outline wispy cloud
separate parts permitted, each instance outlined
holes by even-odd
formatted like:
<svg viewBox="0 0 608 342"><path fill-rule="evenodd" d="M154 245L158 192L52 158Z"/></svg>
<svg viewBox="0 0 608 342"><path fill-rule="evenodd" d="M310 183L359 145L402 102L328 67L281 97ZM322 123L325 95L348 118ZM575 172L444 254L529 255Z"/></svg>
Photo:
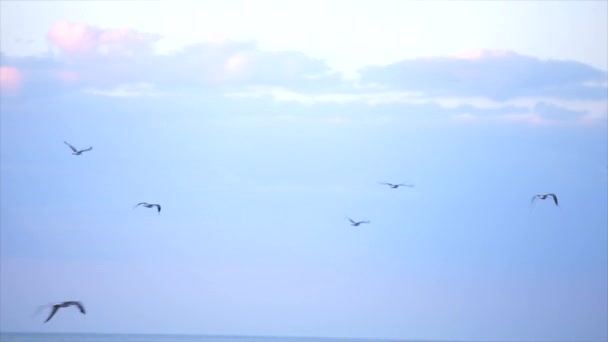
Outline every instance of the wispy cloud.
<svg viewBox="0 0 608 342"><path fill-rule="evenodd" d="M542 102L538 102L534 108L534 113L543 118L554 120L566 120L579 119L583 117L588 113L584 110L572 110L562 107L548 103Z"/></svg>
<svg viewBox="0 0 608 342"><path fill-rule="evenodd" d="M278 102L295 102L310 105L324 103L339 103L343 104L352 103L360 103L372 105L390 103L424 103L429 101L425 98L420 93L399 91L377 92L362 92L352 88L348 91L338 92L328 92L320 94L300 92L288 89L284 87L262 86L251 86L240 89L229 91L224 94L231 98L270 98Z"/></svg>
<svg viewBox="0 0 608 342"><path fill-rule="evenodd" d="M151 96L158 96L162 94L155 90L153 84L143 83L128 84L120 85L116 87L105 89L88 88L83 90L84 93L89 94L105 96L114 97L128 97Z"/></svg>
<svg viewBox="0 0 608 342"><path fill-rule="evenodd" d="M604 120L608 117L608 101L599 99L591 100L563 99L552 97L521 97L505 100L498 100L482 97L447 97L426 95L421 92L399 91L371 91L355 90L348 92L317 94L309 94L278 87L248 87L243 89L226 93L228 98L266 98L278 102L291 102L307 105L338 104L342 105L355 104L370 106L389 106L400 105L404 113L416 112L423 108L431 108L462 121L471 122L475 120L502 120L508 122L545 122L552 121L573 122L579 120L591 121ZM429 115L428 110L424 110L425 115Z"/></svg>

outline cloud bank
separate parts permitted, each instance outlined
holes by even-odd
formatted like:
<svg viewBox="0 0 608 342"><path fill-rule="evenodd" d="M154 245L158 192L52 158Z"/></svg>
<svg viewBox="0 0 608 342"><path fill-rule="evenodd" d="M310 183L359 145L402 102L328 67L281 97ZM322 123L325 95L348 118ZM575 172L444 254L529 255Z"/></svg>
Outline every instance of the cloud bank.
<svg viewBox="0 0 608 342"><path fill-rule="evenodd" d="M239 42L221 39L199 43L170 54L157 54L153 47L162 37L128 28L104 29L80 23L57 21L49 30L47 37L53 48L53 52L41 57L12 57L1 55L2 75L2 95L47 96L54 94L77 93L118 98L172 94L193 91L213 92L232 98L262 98L313 105L324 103L357 103L372 106L393 104L410 105L435 105L449 114L468 121L488 115L501 115L505 117L534 118L531 122L558 121L605 118L608 114L608 77L606 72L575 61L545 60L501 50L470 50L455 55L409 59L383 66L369 66L361 69L359 80L346 80L321 60L296 51L263 51L253 42Z"/></svg>

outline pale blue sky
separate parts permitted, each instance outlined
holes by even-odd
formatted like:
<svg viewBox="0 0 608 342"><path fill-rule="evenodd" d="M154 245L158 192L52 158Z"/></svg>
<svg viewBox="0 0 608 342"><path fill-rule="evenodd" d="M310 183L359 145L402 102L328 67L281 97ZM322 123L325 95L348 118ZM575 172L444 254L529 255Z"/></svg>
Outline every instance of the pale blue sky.
<svg viewBox="0 0 608 342"><path fill-rule="evenodd" d="M293 2L33 2L1 1L0 5L1 71L0 134L0 331L175 333L525 341L608 340L608 185L607 2L448 2L381 1L352 3L343 1ZM44 325L45 313L31 317L39 305L62 300L82 300L88 309L86 317L69 308ZM529 205L533 194L556 192L560 208L545 200ZM396 190L377 184L382 181L412 183L416 186ZM63 141L94 150L74 157ZM132 206L141 201L162 204L163 212ZM351 227L346 216L372 224Z"/></svg>

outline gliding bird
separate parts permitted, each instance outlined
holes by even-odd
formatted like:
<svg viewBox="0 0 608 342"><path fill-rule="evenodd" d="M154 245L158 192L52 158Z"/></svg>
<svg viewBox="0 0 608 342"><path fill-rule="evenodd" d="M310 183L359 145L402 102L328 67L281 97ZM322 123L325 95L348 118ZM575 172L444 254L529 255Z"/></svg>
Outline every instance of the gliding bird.
<svg viewBox="0 0 608 342"><path fill-rule="evenodd" d="M55 314L60 308L63 308L71 306L77 306L80 311L82 314L86 314L85 309L81 302L75 301L68 301L61 303L53 305L52 306L52 310L50 314L44 323L48 322Z"/></svg>
<svg viewBox="0 0 608 342"><path fill-rule="evenodd" d="M380 182L379 184L387 185L392 188L395 189L396 189L400 186L410 187L411 188L415 186L412 184L394 184L386 182Z"/></svg>
<svg viewBox="0 0 608 342"><path fill-rule="evenodd" d="M157 207L157 210L159 214L161 210L161 206L158 204L150 204L146 202L140 202L142 203L138 203L135 207L142 205L147 208Z"/></svg>
<svg viewBox="0 0 608 342"><path fill-rule="evenodd" d="M77 149L73 146L65 141L64 142L65 144L69 146L72 149L73 153L71 154L76 155L80 155L84 152L89 151L93 149L93 147L89 147L88 149L79 150Z"/></svg>
<svg viewBox="0 0 608 342"><path fill-rule="evenodd" d="M549 194L540 194L536 195L532 198L531 202L535 202L533 201L537 198L544 200L548 197L552 197L554 202L556 206L559 206L557 197L556 195L552 193L547 193Z"/></svg>
<svg viewBox="0 0 608 342"><path fill-rule="evenodd" d="M371 222L369 221L357 221L359 222L354 221L351 219L347 217L347 219L351 222L351 226L358 226L363 223L368 224Z"/></svg>

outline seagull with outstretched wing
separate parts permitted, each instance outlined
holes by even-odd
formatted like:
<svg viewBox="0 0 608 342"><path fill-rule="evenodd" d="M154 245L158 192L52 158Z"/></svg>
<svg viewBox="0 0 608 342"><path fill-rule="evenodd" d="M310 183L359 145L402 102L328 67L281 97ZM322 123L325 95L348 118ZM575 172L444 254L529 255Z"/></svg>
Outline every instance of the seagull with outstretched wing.
<svg viewBox="0 0 608 342"><path fill-rule="evenodd" d="M359 226L361 224L368 224L371 222L369 221L358 221L358 222L351 219L347 217L347 219L351 222L351 226Z"/></svg>
<svg viewBox="0 0 608 342"><path fill-rule="evenodd" d="M547 193L549 194L538 194L533 197L531 201L532 204L534 202L536 198L543 200L547 199L548 197L552 197L554 202L556 206L559 206L557 197L556 195L552 193Z"/></svg>
<svg viewBox="0 0 608 342"><path fill-rule="evenodd" d="M63 142L70 147L73 152L72 154L75 155L80 155L84 152L90 151L94 148L93 147L89 147L89 148L81 150L79 150L72 145L65 141Z"/></svg>
<svg viewBox="0 0 608 342"><path fill-rule="evenodd" d="M400 187L400 186L409 187L411 188L415 186L412 184L394 184L386 182L379 182L379 184L387 185L388 186L394 189L396 189Z"/></svg>
<svg viewBox="0 0 608 342"><path fill-rule="evenodd" d="M157 204L150 204L146 202L140 202L134 207L137 207L141 205L147 208L151 208L155 207L157 208L157 212L160 213L161 209L161 205Z"/></svg>
<svg viewBox="0 0 608 342"><path fill-rule="evenodd" d="M48 317L45 321L44 323L48 322L56 313L60 308L63 308L71 306L77 306L79 310L82 314L86 314L85 308L84 307L81 302L77 301L66 301L61 303L53 305L52 304L52 308L51 312Z"/></svg>

